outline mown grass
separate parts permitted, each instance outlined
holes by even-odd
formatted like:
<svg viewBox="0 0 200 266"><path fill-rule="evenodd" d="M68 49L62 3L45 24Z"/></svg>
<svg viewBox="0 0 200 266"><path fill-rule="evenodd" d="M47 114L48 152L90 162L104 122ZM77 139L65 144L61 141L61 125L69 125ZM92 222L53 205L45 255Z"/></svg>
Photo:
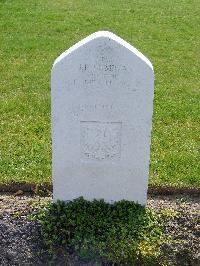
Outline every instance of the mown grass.
<svg viewBox="0 0 200 266"><path fill-rule="evenodd" d="M199 98L199 87L198 64L200 60L199 47L200 1L196 0L169 1L159 0L124 1L120 0L81 0L57 0L28 0L0 0L0 81L1 99L0 110L1 114L0 137L1 152L0 173L0 182L21 181L41 183L42 182L51 182L51 148L50 125L50 72L53 61L59 54L84 37L98 30L110 30L123 38L143 52L153 62L156 78L151 155L150 178L151 184L181 186L199 186L198 147L199 112L198 108Z"/></svg>

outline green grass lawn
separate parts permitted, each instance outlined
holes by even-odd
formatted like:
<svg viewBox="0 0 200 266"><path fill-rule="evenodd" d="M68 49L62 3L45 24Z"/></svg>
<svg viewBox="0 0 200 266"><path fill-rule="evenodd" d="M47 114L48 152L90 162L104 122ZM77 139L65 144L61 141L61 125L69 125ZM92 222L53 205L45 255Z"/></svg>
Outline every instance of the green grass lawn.
<svg viewBox="0 0 200 266"><path fill-rule="evenodd" d="M200 28L200 1L196 0L139 0L89 0L0 0L0 116L0 183L6 183L12 181L22 181L38 183L45 182L51 182L51 147L50 124L50 74L52 63L59 54L81 39L98 30L108 30L115 33L133 45L146 55L154 65L155 75L155 92L150 173L150 183L159 185L200 186L200 177L198 150L199 113L198 106L200 98L200 83L198 74L198 64L200 60L200 40L199 36Z"/></svg>

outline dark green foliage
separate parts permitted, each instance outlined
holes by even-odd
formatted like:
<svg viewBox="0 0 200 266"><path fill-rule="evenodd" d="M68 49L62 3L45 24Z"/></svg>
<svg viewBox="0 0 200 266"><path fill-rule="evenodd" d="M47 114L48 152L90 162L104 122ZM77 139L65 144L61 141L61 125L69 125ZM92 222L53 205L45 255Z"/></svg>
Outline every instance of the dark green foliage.
<svg viewBox="0 0 200 266"><path fill-rule="evenodd" d="M49 248L50 252L55 255L61 250L67 256L72 254L80 259L88 261L95 261L101 263L114 263L117 265L159 265L160 253L159 247L162 240L162 232L160 224L155 215L148 209L138 204L128 201L122 201L111 204L107 203L102 200L87 201L82 198L77 199L66 203L61 201L51 204L46 210L41 212L38 217L42 225L42 233L45 242Z"/></svg>

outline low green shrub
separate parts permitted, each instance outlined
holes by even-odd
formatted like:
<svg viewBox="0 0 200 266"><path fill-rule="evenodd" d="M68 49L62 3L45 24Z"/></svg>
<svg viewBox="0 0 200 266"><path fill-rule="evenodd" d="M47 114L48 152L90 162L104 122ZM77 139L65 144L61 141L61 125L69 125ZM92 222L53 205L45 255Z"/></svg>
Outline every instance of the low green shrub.
<svg viewBox="0 0 200 266"><path fill-rule="evenodd" d="M158 265L161 257L160 245L162 241L162 226L154 212L136 203L125 200L111 204L101 200L88 201L82 198L75 199L77 200L66 202L60 201L51 204L37 216L42 226L42 236L51 253L55 255L62 250L63 254L67 256L72 256L85 261L94 261L100 263L97 265L102 265L106 263L114 265Z"/></svg>

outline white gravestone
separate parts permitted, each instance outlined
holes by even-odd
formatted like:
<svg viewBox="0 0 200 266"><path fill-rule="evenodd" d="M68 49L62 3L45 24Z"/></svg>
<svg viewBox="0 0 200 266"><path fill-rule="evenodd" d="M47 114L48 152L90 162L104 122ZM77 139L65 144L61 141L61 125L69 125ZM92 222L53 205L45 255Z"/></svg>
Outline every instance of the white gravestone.
<svg viewBox="0 0 200 266"><path fill-rule="evenodd" d="M108 32L96 32L73 46L58 57L53 64L51 84L52 88L52 116L53 182L53 194L54 200L71 200L81 196L87 199L103 199L109 202L125 199L145 205L147 197L148 175L150 151L150 140L152 120L154 78L153 68L149 60L132 46L112 33Z"/></svg>

